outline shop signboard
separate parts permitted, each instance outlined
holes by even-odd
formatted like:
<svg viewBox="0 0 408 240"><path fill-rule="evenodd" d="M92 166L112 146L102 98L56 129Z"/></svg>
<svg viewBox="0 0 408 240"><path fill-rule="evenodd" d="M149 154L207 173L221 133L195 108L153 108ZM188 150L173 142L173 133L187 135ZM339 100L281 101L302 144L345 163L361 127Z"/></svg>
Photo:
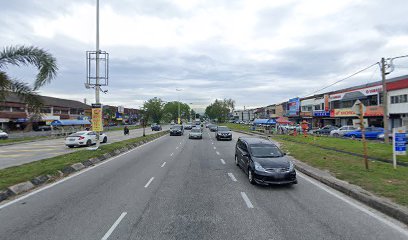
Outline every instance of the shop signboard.
<svg viewBox="0 0 408 240"><path fill-rule="evenodd" d="M123 118L122 113L116 112L116 120L120 121L124 119Z"/></svg>
<svg viewBox="0 0 408 240"><path fill-rule="evenodd" d="M396 168L397 166L397 155L406 155L406 141L407 143L406 134L406 127L404 126L405 127L393 128L393 167Z"/></svg>
<svg viewBox="0 0 408 240"><path fill-rule="evenodd" d="M299 115L300 103L300 99L298 98L291 98L293 99L289 99L288 104L288 116L297 116Z"/></svg>
<svg viewBox="0 0 408 240"><path fill-rule="evenodd" d="M324 97L324 109L327 113L329 110L329 95L325 94Z"/></svg>
<svg viewBox="0 0 408 240"><path fill-rule="evenodd" d="M339 109L333 109L331 112L331 117L356 117L358 116L355 110L355 108L343 108ZM366 106L368 107L364 107L364 117L370 117L379 116L383 116L384 112L384 110L382 106Z"/></svg>
<svg viewBox="0 0 408 240"><path fill-rule="evenodd" d="M312 117L312 112L300 112L300 116L303 117Z"/></svg>
<svg viewBox="0 0 408 240"><path fill-rule="evenodd" d="M330 111L314 111L313 114L313 116L318 117L330 117Z"/></svg>
<svg viewBox="0 0 408 240"><path fill-rule="evenodd" d="M364 116L383 116L384 114L384 110L383 106L367 106L365 110Z"/></svg>
<svg viewBox="0 0 408 240"><path fill-rule="evenodd" d="M351 108L342 108L340 109L333 109L331 113L331 116L334 117L356 117L357 115L355 111Z"/></svg>
<svg viewBox="0 0 408 240"><path fill-rule="evenodd" d="M380 85L376 85L378 86L374 86L366 88L359 89L351 91L332 94L329 97L330 101L342 100L344 96L348 93L354 92L358 92L362 95L367 96L376 95L381 92L382 92L382 86Z"/></svg>
<svg viewBox="0 0 408 240"><path fill-rule="evenodd" d="M102 132L103 130L103 126L102 117L103 113L102 112L102 108L101 104L92 104L92 122L91 120L92 126L92 130L96 132Z"/></svg>

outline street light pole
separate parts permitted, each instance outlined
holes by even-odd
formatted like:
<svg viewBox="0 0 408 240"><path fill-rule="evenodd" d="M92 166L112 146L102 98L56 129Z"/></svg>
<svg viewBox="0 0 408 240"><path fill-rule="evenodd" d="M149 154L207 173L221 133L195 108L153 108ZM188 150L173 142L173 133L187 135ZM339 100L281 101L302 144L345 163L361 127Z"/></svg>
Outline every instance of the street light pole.
<svg viewBox="0 0 408 240"><path fill-rule="evenodd" d="M95 93L95 98L96 104L100 104L100 91L99 72L99 65L100 61L99 56L100 49L99 48L99 0L97 0L96 7L96 73L95 78L96 76ZM100 139L100 131L96 132L96 148L99 148L100 142L99 137Z"/></svg>
<svg viewBox="0 0 408 240"><path fill-rule="evenodd" d="M180 113L180 96L178 93L178 124L181 124ZM181 89L176 89L177 92L181 91Z"/></svg>

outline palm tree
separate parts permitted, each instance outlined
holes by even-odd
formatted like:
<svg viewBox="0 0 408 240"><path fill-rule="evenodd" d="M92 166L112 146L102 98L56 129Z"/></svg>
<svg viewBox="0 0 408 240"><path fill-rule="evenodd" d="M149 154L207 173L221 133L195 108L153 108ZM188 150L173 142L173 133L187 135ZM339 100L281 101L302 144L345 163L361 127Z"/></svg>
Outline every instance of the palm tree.
<svg viewBox="0 0 408 240"><path fill-rule="evenodd" d="M44 50L33 46L12 46L6 47L0 53L0 101L4 101L7 95L14 93L22 99L28 106L30 113L38 113L42 105L41 99L37 92L39 88L48 83L55 78L58 68L56 64L56 59L51 54ZM29 84L10 78L4 70L6 69L8 64L12 65L21 66L33 65L39 70L34 83L31 87Z"/></svg>

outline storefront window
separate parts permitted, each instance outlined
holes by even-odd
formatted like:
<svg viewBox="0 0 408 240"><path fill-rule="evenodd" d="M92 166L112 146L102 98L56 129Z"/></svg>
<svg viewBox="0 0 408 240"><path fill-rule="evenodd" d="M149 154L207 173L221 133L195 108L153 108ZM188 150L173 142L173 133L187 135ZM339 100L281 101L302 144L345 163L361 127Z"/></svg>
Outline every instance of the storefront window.
<svg viewBox="0 0 408 240"><path fill-rule="evenodd" d="M10 112L10 107L6 106L0 106L0 111L6 112Z"/></svg>
<svg viewBox="0 0 408 240"><path fill-rule="evenodd" d="M12 107L12 112L25 112L25 111L24 107Z"/></svg>
<svg viewBox="0 0 408 240"><path fill-rule="evenodd" d="M42 108L41 111L41 113L51 113L51 108Z"/></svg>

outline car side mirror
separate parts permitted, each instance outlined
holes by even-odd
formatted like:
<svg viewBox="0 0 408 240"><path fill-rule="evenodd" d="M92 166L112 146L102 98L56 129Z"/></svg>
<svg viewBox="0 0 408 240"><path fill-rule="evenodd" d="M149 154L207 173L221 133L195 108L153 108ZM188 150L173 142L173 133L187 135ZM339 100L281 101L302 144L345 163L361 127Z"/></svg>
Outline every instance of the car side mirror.
<svg viewBox="0 0 408 240"><path fill-rule="evenodd" d="M284 156L288 154L286 153L285 151L283 154Z"/></svg>

